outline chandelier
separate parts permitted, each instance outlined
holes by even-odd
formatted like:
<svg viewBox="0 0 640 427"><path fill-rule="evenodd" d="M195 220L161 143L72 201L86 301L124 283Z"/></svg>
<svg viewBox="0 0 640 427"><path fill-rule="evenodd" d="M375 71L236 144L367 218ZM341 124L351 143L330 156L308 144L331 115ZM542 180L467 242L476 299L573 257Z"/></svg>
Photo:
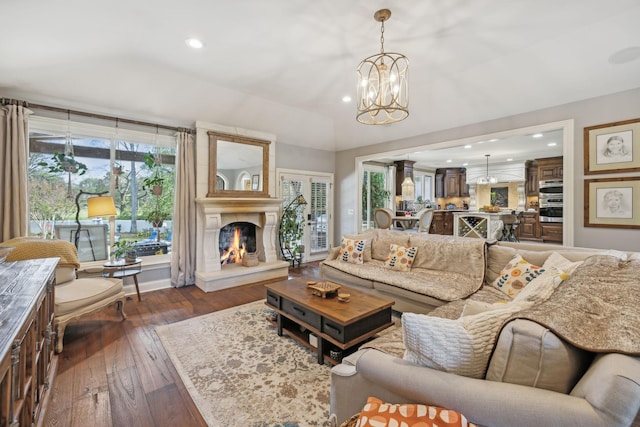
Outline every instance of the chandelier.
<svg viewBox="0 0 640 427"><path fill-rule="evenodd" d="M490 176L489 173L489 154L485 154L486 160L486 176L478 178L477 183L478 184L494 184L498 182L498 179L494 176Z"/></svg>
<svg viewBox="0 0 640 427"><path fill-rule="evenodd" d="M357 68L358 81L356 98L357 102L357 121L364 124L388 124L403 120L409 115L408 106L408 60L404 55L396 53L384 53L384 22L390 18L392 12L387 9L381 9L374 13L374 19L381 23L381 35L380 39L381 47L380 53L364 59Z"/></svg>

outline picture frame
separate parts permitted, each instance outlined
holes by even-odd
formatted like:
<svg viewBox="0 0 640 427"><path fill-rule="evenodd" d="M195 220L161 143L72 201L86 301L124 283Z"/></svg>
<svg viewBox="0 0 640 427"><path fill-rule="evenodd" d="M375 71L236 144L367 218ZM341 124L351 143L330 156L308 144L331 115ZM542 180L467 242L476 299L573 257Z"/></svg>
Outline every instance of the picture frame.
<svg viewBox="0 0 640 427"><path fill-rule="evenodd" d="M254 175L252 175L252 188L251 186L252 191L258 191L259 189L260 179L260 175L256 174Z"/></svg>
<svg viewBox="0 0 640 427"><path fill-rule="evenodd" d="M621 177L615 178L589 179L584 181L584 227L624 228L635 229L640 227L640 177Z"/></svg>
<svg viewBox="0 0 640 427"><path fill-rule="evenodd" d="M632 172L640 172L640 118L629 120L592 126L584 128L584 175L594 174Z"/></svg>

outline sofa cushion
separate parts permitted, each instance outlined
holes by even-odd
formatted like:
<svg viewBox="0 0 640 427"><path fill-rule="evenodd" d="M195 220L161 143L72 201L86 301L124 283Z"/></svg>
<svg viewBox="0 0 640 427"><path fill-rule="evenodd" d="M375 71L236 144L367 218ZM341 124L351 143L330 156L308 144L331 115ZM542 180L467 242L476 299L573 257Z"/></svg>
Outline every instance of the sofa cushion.
<svg viewBox="0 0 640 427"><path fill-rule="evenodd" d="M499 277L492 282L492 285L506 294L511 297L515 297L524 287L534 279L545 271L541 266L532 264L524 259L520 254L516 254L505 266L501 271Z"/></svg>
<svg viewBox="0 0 640 427"><path fill-rule="evenodd" d="M516 319L507 323L502 330L490 361L486 377L487 380L505 382L544 389L568 394L588 367L593 357L593 353L579 349L563 341L549 330L537 323L522 319Z"/></svg>
<svg viewBox="0 0 640 427"><path fill-rule="evenodd" d="M453 320L426 315L410 313L404 313L402 317L403 339L406 348L404 359L417 364L447 372L475 378L484 378L489 360L499 329L504 321L514 313L531 305L530 303L509 303L502 309L489 311L474 315L461 317Z"/></svg>
<svg viewBox="0 0 640 427"><path fill-rule="evenodd" d="M55 316L61 316L70 313L104 299L117 294L122 291L122 279L106 278L84 278L78 279L56 286L55 293Z"/></svg>
<svg viewBox="0 0 640 427"><path fill-rule="evenodd" d="M504 301L495 303L490 303L481 301L471 300L467 300L464 305L464 307L460 316L467 316L474 315L488 311L494 310L498 310L503 309L508 302Z"/></svg>
<svg viewBox="0 0 640 427"><path fill-rule="evenodd" d="M343 238L341 244L340 251L337 259L343 262L346 262L354 264L362 264L364 260L364 253L366 242L365 240L356 240L345 238Z"/></svg>
<svg viewBox="0 0 640 427"><path fill-rule="evenodd" d="M367 402L361 410L356 426L361 427L406 426L430 426L455 427L475 427L475 424L468 422L464 415L458 412L444 408L431 405L419 404L395 404L387 403L375 397L368 397Z"/></svg>
<svg viewBox="0 0 640 427"><path fill-rule="evenodd" d="M415 247L407 247L391 244L388 256L383 263L385 267L393 270L404 271L410 271L417 251Z"/></svg>
<svg viewBox="0 0 640 427"><path fill-rule="evenodd" d="M409 246L409 233L390 230L376 230L376 236L372 242L372 259L376 260L385 261L389 254L391 244L395 244L403 246Z"/></svg>

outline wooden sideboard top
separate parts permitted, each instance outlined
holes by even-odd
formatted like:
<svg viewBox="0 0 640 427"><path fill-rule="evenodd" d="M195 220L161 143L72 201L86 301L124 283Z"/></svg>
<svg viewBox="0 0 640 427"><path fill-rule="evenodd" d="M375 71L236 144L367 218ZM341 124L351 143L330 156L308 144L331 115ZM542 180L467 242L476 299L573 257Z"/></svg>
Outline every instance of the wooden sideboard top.
<svg viewBox="0 0 640 427"><path fill-rule="evenodd" d="M59 259L55 257L21 261L0 263L0 360L10 352L12 343L22 328L39 296L46 287L47 280L53 275Z"/></svg>

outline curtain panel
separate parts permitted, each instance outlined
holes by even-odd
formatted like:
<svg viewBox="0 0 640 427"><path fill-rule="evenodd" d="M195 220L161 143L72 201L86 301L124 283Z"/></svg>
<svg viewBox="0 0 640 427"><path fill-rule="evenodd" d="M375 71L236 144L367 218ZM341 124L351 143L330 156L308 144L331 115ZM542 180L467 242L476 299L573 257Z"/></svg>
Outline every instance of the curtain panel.
<svg viewBox="0 0 640 427"><path fill-rule="evenodd" d="M0 106L0 159L2 166L0 173L0 242L17 237L27 236L28 231L28 197L27 193L28 175L27 169L28 161L28 118L32 111L17 103Z"/></svg>
<svg viewBox="0 0 640 427"><path fill-rule="evenodd" d="M195 284L196 244L196 206L195 202L196 190L195 179L196 173L194 140L192 135L186 132L178 132L177 137L176 176L175 201L173 220L171 270L171 283L173 287L181 287Z"/></svg>

